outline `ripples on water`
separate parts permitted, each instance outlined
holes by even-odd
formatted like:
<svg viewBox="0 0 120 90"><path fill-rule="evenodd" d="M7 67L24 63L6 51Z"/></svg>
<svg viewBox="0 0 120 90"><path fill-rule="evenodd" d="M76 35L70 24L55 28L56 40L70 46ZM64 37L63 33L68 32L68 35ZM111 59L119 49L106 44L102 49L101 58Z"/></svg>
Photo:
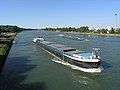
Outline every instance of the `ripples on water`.
<svg viewBox="0 0 120 90"><path fill-rule="evenodd" d="M93 35L87 36L89 35L83 35L83 37L88 39L91 41L87 42L81 42L73 40L64 39L57 37L57 35L62 34L66 34L66 33L59 32L55 32L35 31L26 31L24 32L18 33L18 34L15 39L16 42L12 47L9 55L2 73L1 72L0 83L0 90L51 90L120 90L120 81L119 83L120 77L120 52L120 39L119 37L99 36ZM40 46L34 44L32 41L34 37L39 37L37 36L41 36L50 41L54 41L58 43L70 46L78 49L79 50L90 51L93 49L92 48L96 47L101 49L101 55L102 65L104 69L101 73L87 73L72 69L60 64L57 64L51 61L57 60L55 59L45 51L39 47ZM68 35L77 37L81 36L78 34L67 34Z"/></svg>

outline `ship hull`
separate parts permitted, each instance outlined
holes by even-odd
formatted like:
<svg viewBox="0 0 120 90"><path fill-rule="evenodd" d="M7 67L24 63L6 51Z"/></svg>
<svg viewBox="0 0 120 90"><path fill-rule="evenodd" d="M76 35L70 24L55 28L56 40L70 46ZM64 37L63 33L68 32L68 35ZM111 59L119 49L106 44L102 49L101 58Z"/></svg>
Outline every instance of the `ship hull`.
<svg viewBox="0 0 120 90"><path fill-rule="evenodd" d="M64 61L76 66L88 69L91 68L99 68L100 64L100 60L99 62L88 62L78 61L65 56L64 57Z"/></svg>

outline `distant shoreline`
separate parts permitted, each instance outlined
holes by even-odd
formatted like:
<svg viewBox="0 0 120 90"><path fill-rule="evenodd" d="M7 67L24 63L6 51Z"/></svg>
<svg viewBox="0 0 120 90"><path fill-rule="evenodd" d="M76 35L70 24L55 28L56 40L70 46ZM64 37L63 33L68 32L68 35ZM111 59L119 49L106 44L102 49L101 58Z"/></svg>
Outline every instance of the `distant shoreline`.
<svg viewBox="0 0 120 90"><path fill-rule="evenodd" d="M68 33L79 34L92 35L96 35L109 36L115 36L120 37L120 34L107 34L101 33L103 34L97 33L87 33L75 32L69 32L61 31L64 33ZM53 32L62 32L60 31L50 31ZM48 31L49 31L49 30L48 29Z"/></svg>
<svg viewBox="0 0 120 90"><path fill-rule="evenodd" d="M110 36L116 36L120 37L120 34L105 34L93 33L86 33L74 32L64 32L66 33L70 33L79 34L92 35L97 35Z"/></svg>

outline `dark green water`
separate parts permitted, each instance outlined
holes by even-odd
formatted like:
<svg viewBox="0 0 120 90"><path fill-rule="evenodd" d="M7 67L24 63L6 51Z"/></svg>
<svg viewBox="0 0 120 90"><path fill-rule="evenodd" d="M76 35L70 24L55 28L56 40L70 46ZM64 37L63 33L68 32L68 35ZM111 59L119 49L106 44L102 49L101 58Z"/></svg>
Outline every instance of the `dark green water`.
<svg viewBox="0 0 120 90"><path fill-rule="evenodd" d="M13 45L11 49L2 73L0 75L0 90L120 90L120 37L97 36L95 35L89 36L85 35L81 36L84 37L90 40L91 41L81 41L83 42L57 37L58 34L64 34L66 33L54 32L34 31L26 31L18 34L15 39L16 42L17 43ZM54 59L54 58L40 47L36 45L32 42L34 36L35 37L37 36L42 36L46 39L52 41L53 41L76 48L80 50L90 51L95 47L99 48L101 49L102 67L105 69L100 73L85 73L80 71L74 70L68 67L61 64L56 63L51 60ZM67 35L76 36L80 36L82 35L74 34L68 34Z"/></svg>

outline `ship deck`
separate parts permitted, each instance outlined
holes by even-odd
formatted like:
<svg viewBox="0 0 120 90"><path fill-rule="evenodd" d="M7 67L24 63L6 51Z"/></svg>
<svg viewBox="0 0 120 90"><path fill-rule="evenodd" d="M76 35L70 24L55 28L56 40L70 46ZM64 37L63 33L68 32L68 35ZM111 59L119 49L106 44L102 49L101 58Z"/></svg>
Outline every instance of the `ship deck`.
<svg viewBox="0 0 120 90"><path fill-rule="evenodd" d="M41 41L43 42L39 42L41 43L55 49L58 49L64 52L75 51L77 50L74 48L69 47L64 45L58 44L54 42L46 41Z"/></svg>

